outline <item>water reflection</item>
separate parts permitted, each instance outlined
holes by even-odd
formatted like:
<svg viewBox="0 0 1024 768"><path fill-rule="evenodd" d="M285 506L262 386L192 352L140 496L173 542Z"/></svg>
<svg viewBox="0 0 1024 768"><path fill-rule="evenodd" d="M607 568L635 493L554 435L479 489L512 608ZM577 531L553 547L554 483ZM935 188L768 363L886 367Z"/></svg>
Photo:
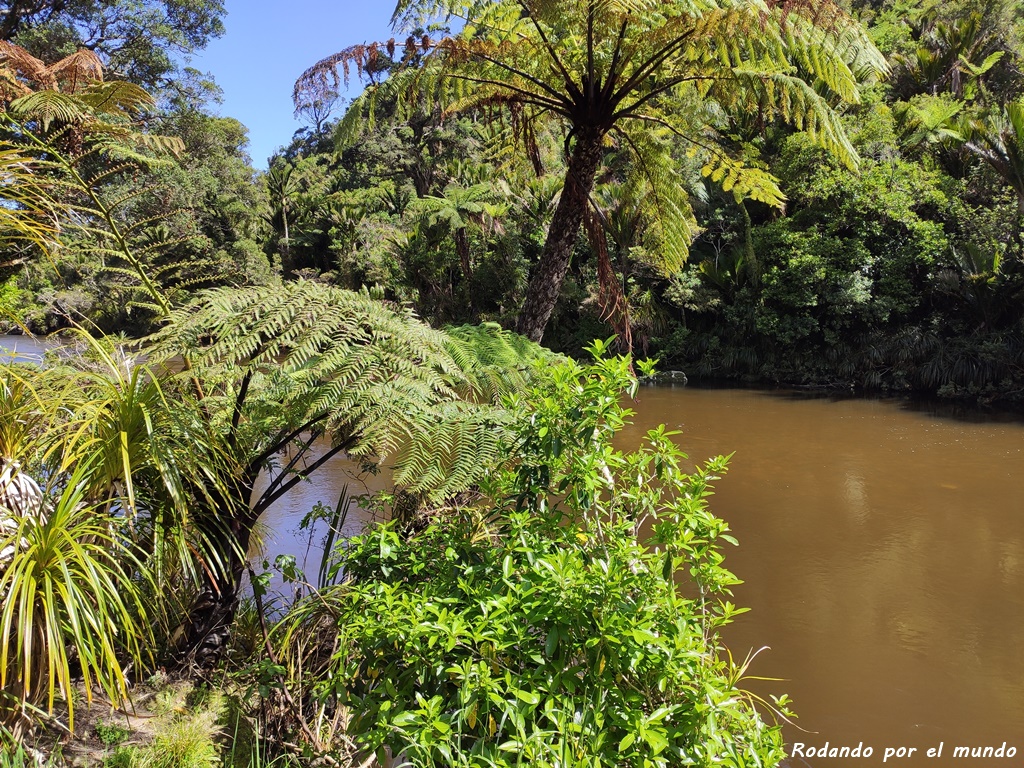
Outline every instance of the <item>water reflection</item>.
<svg viewBox="0 0 1024 768"><path fill-rule="evenodd" d="M49 346L45 341L34 337L14 335L0 335L0 362L35 363L40 365Z"/></svg>

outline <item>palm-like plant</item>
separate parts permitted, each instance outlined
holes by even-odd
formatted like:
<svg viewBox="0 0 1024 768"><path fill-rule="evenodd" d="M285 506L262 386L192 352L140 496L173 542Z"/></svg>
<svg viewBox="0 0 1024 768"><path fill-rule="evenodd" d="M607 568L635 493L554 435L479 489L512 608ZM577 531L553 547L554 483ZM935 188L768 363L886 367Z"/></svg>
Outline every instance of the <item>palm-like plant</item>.
<svg viewBox="0 0 1024 768"><path fill-rule="evenodd" d="M651 134L654 127L682 141L687 150L704 156L704 174L739 196L781 205L782 195L768 173L729 157L715 131L722 115L755 110L766 119L782 119L806 131L849 165L857 160L832 105L858 100L858 81L886 71L886 63L859 26L830 1L766 3L755 0L713 0L706 2L657 2L517 0L462 2L400 0L393 17L396 24L415 28L434 18L463 20L462 32L439 40L410 38L402 56L408 66L398 68L385 83L369 87L340 125L343 136L360 121L360 108L370 108L382 94L411 104L425 97L440 100L449 111L496 105L514 105L530 122L552 116L566 125L565 144L568 158L562 193L519 320L518 331L539 341L558 295L606 146L613 142L632 154L651 187L647 199L666 222L668 264L680 264L696 228L686 195L678 191L678 178L664 169L665 141ZM315 65L296 83L297 96L332 88L355 67L359 73L398 50L393 41L388 44L352 47Z"/></svg>
<svg viewBox="0 0 1024 768"><path fill-rule="evenodd" d="M23 470L18 458L23 458L35 439L40 419L38 406L40 401L30 386L22 379L8 374L0 382L0 536L8 537L18 527L20 518L41 518L43 509L43 495L38 483L31 475ZM9 559L16 547L10 543L0 550L0 564Z"/></svg>
<svg viewBox="0 0 1024 768"><path fill-rule="evenodd" d="M395 311L364 295L313 282L299 281L278 287L212 290L169 316L167 326L153 337L149 352L153 360L187 359L178 397L189 397L227 459L217 492L197 503L198 526L215 545L223 567L209 570L209 582L194 608L182 648L200 662L210 662L221 652L235 608L250 536L258 517L287 492L343 451L375 462L393 454L397 460L395 482L409 492L437 499L470 486L495 462L499 452L502 415L493 405L503 393L523 386L530 373L524 362L541 354L532 344L526 346L497 327L457 329L447 333L431 329L406 311ZM312 448L322 437L330 440L330 448L314 457ZM267 473L267 482L256 486L261 473Z"/></svg>
<svg viewBox="0 0 1024 768"><path fill-rule="evenodd" d="M987 19L978 11L957 19L946 21L939 18L939 6L934 6L921 20L918 35L919 45L911 56L899 54L895 58L895 85L907 96L922 94L936 95L947 92L958 99L972 99L979 95L984 79L1006 54L998 29L992 26L994 19Z"/></svg>
<svg viewBox="0 0 1024 768"><path fill-rule="evenodd" d="M139 537L131 532L144 514L152 516L159 507L157 497L132 490L132 486L146 484L147 466L154 462L140 446L151 446L160 439L151 433L146 441L123 425L148 419L159 424L161 417L151 400L147 407L137 394L96 387L97 374L85 375L55 366L40 371L9 364L3 368L0 390L0 554L0 696L0 724L22 728L36 705L52 709L58 694L67 703L71 728L74 724L73 678L82 675L88 700L96 686L114 703L127 696L126 661L138 665L152 648L152 627L141 597L149 581L149 570L137 558ZM113 435L110 427L123 424Z"/></svg>
<svg viewBox="0 0 1024 768"><path fill-rule="evenodd" d="M0 173L10 178L0 194L7 203L0 215L1 235L9 241L30 240L33 247L41 245L51 257L59 248L58 232L76 235L100 257L104 273L127 288L120 302L129 309L138 303L165 315L169 307L159 286L161 271L165 280L181 279L181 264L156 265L154 256L177 241L155 240L145 228L155 224L154 220L127 222L126 211L153 188L143 184L128 193L107 194L105 184L164 161L159 156L180 151L184 144L178 139L153 135L139 129L138 119L156 103L146 91L131 83L103 80L102 66L93 52L81 51L49 66L15 44L0 41L0 101L5 109L0 122L4 135L0 147ZM3 266L18 266L32 249L22 248Z"/></svg>
<svg viewBox="0 0 1024 768"><path fill-rule="evenodd" d="M0 246L4 251L4 256L0 257L0 273L18 267L25 262L28 253L37 248L47 249L52 246L56 234L55 217L46 190L49 183L40 176L40 169L35 158L28 153L17 148L0 146L0 208Z"/></svg>
<svg viewBox="0 0 1024 768"><path fill-rule="evenodd" d="M100 127L109 131L113 126L130 124L141 112L154 104L153 98L141 87L125 81L104 81L102 61L91 50L83 49L52 64L47 64L16 44L0 40L0 103L19 120L37 120L44 132L53 128L74 125L78 131L86 131Z"/></svg>
<svg viewBox="0 0 1024 768"><path fill-rule="evenodd" d="M280 243L282 262L282 270L287 273L291 270L290 257L290 227L289 214L296 188L293 178L294 166L287 162L276 165L270 169L265 178L271 202L271 211L269 217L269 222L275 229L279 220L283 230L283 236Z"/></svg>
<svg viewBox="0 0 1024 768"><path fill-rule="evenodd" d="M489 225L494 226L507 208L500 201L498 191L490 184L476 184L466 187L454 183L448 185L441 195L418 198L411 204L409 211L425 228L442 227L453 238L465 281L468 286L472 278L472 264L469 233L469 226L474 225L481 227Z"/></svg>
<svg viewBox="0 0 1024 768"><path fill-rule="evenodd" d="M1013 190L1017 198L1019 212L1024 216L1024 100L1017 100L996 111L992 111L980 118L966 122L960 130L966 141L964 146L990 166Z"/></svg>
<svg viewBox="0 0 1024 768"><path fill-rule="evenodd" d="M74 729L74 668L78 668L87 700L92 701L94 685L100 688L111 702L123 702L128 694L125 661L141 662L150 647L151 633L139 586L140 563L131 557L110 517L87 502L85 488L91 465L82 459L75 464L62 467L65 473L44 517L24 515L0 534L0 548L13 551L0 570L0 699L0 724L11 725L17 735L34 705L45 704L51 711L58 693L68 705L69 727Z"/></svg>

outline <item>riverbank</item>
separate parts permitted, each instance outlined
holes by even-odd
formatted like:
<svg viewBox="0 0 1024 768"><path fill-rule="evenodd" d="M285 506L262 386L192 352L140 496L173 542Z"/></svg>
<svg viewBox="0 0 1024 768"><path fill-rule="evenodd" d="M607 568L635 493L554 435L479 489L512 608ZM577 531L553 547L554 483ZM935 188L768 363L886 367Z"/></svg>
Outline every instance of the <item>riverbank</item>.
<svg viewBox="0 0 1024 768"><path fill-rule="evenodd" d="M780 347L751 339L749 344L731 344L714 335L693 335L683 347L664 346L656 351L665 366L682 368L694 383L734 382L765 387L813 388L829 391L851 391L888 396L929 397L993 406L1024 407L1024 335L1006 333L941 339L908 329L896 334L826 346Z"/></svg>

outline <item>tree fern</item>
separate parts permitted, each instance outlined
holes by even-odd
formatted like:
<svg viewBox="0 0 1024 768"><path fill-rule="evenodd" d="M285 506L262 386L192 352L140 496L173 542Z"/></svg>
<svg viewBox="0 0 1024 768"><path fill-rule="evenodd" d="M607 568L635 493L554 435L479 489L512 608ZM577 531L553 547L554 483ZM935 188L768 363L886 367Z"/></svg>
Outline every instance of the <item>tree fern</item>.
<svg viewBox="0 0 1024 768"><path fill-rule="evenodd" d="M372 112L379 94L398 99L399 104L426 101L460 112L496 104L515 107L532 120L555 118L568 126L565 142L569 157L563 190L519 320L519 331L538 341L558 295L609 133L616 132L628 141L658 125L708 153L707 176L722 183L740 199L750 197L777 205L782 201L774 180L759 168L729 156L716 132L722 125L713 115L756 111L767 120L782 120L803 131L849 166L856 165L856 156L833 107L858 101L858 82L886 73L887 65L862 28L830 0L763 3L756 0L716 0L696 4L583 0L500 0L488 2L400 1L392 18L398 27L430 29L433 22L462 21L461 33L452 36L410 38L401 52L395 43L352 46L310 68L296 83L296 94L312 95L353 73L372 72L371 85L342 121L342 136L353 137L362 109ZM670 193L661 198L676 224L665 229L672 264L685 257L686 238L675 237L690 214L669 210ZM378 84L384 52L399 63L387 80ZM656 179L666 174L651 171L647 178ZM693 120L697 112L710 119Z"/></svg>
<svg viewBox="0 0 1024 768"><path fill-rule="evenodd" d="M252 382L259 376L261 386L224 385L223 392L233 388L238 405L221 412L239 415L223 428L238 431L250 415L249 408L265 414L259 400L267 395L279 403L275 414L256 431L247 449L250 461L285 448L285 438L304 427L340 438L350 453L382 458L404 447L403 457L411 457L407 443L415 436L424 446L417 462L429 458L444 439L443 425L447 420L490 411L503 394L523 386L531 372L528 359L544 357L536 347L495 327L453 329L449 334L429 328L409 312L392 310L364 295L313 282L300 281L272 288L210 290L197 302L172 312L166 328L154 335L150 352L156 360L186 355L193 367L190 375L210 374L213 380L231 372ZM482 469L486 464L470 454L465 463ZM450 481L433 492L442 494L455 485ZM269 497L256 501L256 508L266 508ZM430 447L422 443L426 435L435 435ZM430 486L421 479L417 488Z"/></svg>
<svg viewBox="0 0 1024 768"><path fill-rule="evenodd" d="M155 137L142 137L122 126L107 128L95 126L83 137L73 125L43 137L29 126L7 118L11 139L0 150L30 159L37 173L26 179L18 194L31 198L24 207L51 211L62 237L55 238L48 257L60 261L62 249L82 248L97 257L112 300L129 309L136 307L159 318L170 311L169 292L200 277L207 282L217 279L216 265L207 261L168 260L163 256L183 241L159 226L177 213L169 210L153 217L140 217L136 213L141 203L159 191L153 183L137 183L126 189L125 182L146 175L149 169L168 161L166 151L176 149L178 144Z"/></svg>

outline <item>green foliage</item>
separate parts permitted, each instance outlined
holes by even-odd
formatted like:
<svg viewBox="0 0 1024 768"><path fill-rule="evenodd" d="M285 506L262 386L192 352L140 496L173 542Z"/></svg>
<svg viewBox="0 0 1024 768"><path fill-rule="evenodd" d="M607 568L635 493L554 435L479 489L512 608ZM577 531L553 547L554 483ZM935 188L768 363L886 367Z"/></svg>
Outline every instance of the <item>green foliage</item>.
<svg viewBox="0 0 1024 768"><path fill-rule="evenodd" d="M139 761L139 751L138 747L132 746L118 746L113 753L103 759L103 768L137 768Z"/></svg>
<svg viewBox="0 0 1024 768"><path fill-rule="evenodd" d="M0 323L7 321L14 317L18 316L24 297L23 293L18 287L13 279L9 279L0 283Z"/></svg>
<svg viewBox="0 0 1024 768"><path fill-rule="evenodd" d="M525 370L508 365L528 346L495 327L476 332L465 330L449 335L420 323L407 311L395 311L364 295L313 282L300 281L279 287L210 291L196 302L172 314L168 326L153 338L152 354L162 359L184 354L213 381L223 374L241 378L233 394L241 397L235 412L228 392L208 399L223 419L233 420L233 438L250 458L265 453L283 436L312 427L332 435L354 455L382 458L399 450L398 474L414 489L441 497L470 484L485 469L494 451L494 430L501 414L489 404L508 387L522 386ZM415 461L415 471L404 468L405 461ZM461 451L459 445L472 445L475 450ZM437 467L428 471L423 463Z"/></svg>
<svg viewBox="0 0 1024 768"><path fill-rule="evenodd" d="M193 506L216 489L224 459L214 451L198 458L211 444L193 416L169 400L152 370L136 366L128 359L97 344L74 358L77 370L53 358L45 368L7 364L0 373L0 422L0 466L6 477L0 500L0 546L6 565L0 573L0 685L6 688L5 714L14 717L36 705L51 711L58 694L69 708L69 726L75 726L74 679L84 678L87 701L96 687L112 702L124 702L128 692L125 668L143 669L154 659L156 642L175 606L170 596L197 579L196 569L217 568L207 541L193 523Z"/></svg>
<svg viewBox="0 0 1024 768"><path fill-rule="evenodd" d="M13 708L5 701L2 714L7 723L23 717L26 705L43 704L51 711L58 693L68 705L69 727L74 728L74 668L79 668L88 701L95 685L112 701L124 701L129 693L122 660L125 656L141 664L150 646L150 628L137 582L128 575L143 566L126 549L111 520L85 496L85 480L92 467L85 461L61 468L68 473L67 485L36 514L16 517L13 509L3 510L4 517L15 525L5 526L0 545L7 561L0 575L0 687L18 703Z"/></svg>
<svg viewBox="0 0 1024 768"><path fill-rule="evenodd" d="M410 36L400 57L395 42L355 45L319 62L301 76L295 87L296 104L347 84L352 68L372 81L340 123L339 134L350 143L365 116L371 124L381 101L395 104L407 116L426 102L453 113L498 109L510 115L522 145L538 167L535 124L551 118L565 131L566 155L572 146L561 195L516 328L539 342L557 301L607 141L632 158L649 194L634 198L643 205L660 242L661 265L667 274L679 267L697 230L692 207L672 170L670 145L702 160L702 173L740 200L748 198L780 207L784 199L772 176L757 164L735 156L725 135L727 117L756 111L762 121L789 123L853 168L857 157L832 106L859 101L859 83L886 72L886 64L860 26L831 2L810 9L797 2L767 8L757 3L712 3L705 6L639 7L621 3L402 2L396 5L394 22L411 30L460 19L464 23L459 33L436 39ZM390 78L378 84L380 70L389 69Z"/></svg>
<svg viewBox="0 0 1024 768"><path fill-rule="evenodd" d="M197 716L179 717L159 728L151 745L141 754L137 764L139 768L215 768L220 765L219 752L213 738L213 728L209 718Z"/></svg>
<svg viewBox="0 0 1024 768"><path fill-rule="evenodd" d="M659 765L688 764L775 765L784 756L779 728L765 724L740 684L746 665L735 665L719 641L719 629L740 611L727 598L736 578L722 566L721 545L733 541L724 522L709 513L706 499L726 460L719 457L688 476L683 469L685 459L663 427L650 432L643 448L630 454L614 450L610 441L630 416L621 406L622 390L636 387L625 360L613 359L585 368L568 362L554 370L552 381L508 405L517 415L506 466L483 485L485 500L452 513L405 540L390 523L348 542L335 565L349 580L300 606L283 624L280 642L286 649L326 621L338 634L334 652L324 655L312 693L350 711L349 734L368 751L388 747L416 765Z"/></svg>
<svg viewBox="0 0 1024 768"><path fill-rule="evenodd" d="M117 747L130 737L132 731L121 724L114 722L110 722L98 721L94 727L97 736L104 745L108 747Z"/></svg>
<svg viewBox="0 0 1024 768"><path fill-rule="evenodd" d="M112 70L124 73L127 79L150 88L166 84L168 77L178 70L176 57L203 48L209 39L220 36L224 30L222 19L225 12L222 0L146 0L139 2L132 0L70 0L44 0L29 4L5 1L0 4L0 39L8 40L13 37L41 57L51 59L85 48L97 51Z"/></svg>
<svg viewBox="0 0 1024 768"><path fill-rule="evenodd" d="M1001 256L1012 246L1012 230L999 227L1009 203L989 212L972 206L966 182L954 179L936 167L922 167L919 154L944 143L942 121L929 125L923 112L947 101L918 99L901 112L879 103L858 113L851 135L864 157L859 175L853 176L829 164L820 151L798 134L781 142L778 167L790 198L789 216L753 225L750 235L758 266L755 280L745 251L723 236L702 242L696 267L676 278L666 296L678 310L687 312L687 327L660 341L659 354L678 361L681 354L694 374L735 376L792 382L937 391L947 381L985 388L1002 379L1008 392L1017 380L1013 334L962 345L948 337L1013 327L1012 279ZM991 349L1005 353L1001 366L993 366ZM981 345L991 351L979 357L974 351Z"/></svg>

